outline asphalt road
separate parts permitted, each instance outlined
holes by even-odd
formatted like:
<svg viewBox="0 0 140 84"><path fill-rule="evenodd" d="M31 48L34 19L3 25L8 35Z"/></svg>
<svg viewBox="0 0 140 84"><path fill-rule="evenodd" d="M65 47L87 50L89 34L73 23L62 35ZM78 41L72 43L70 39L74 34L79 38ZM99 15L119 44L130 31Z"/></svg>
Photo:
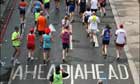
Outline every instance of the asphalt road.
<svg viewBox="0 0 140 84"><path fill-rule="evenodd" d="M45 65L42 62L42 51L39 47L38 43L40 42L36 41L37 46L35 52L35 61L29 64L27 64L27 57L26 40L26 36L28 32L30 27L34 25L33 17L30 11L30 8L27 10L26 25L24 33L24 37L22 41L21 52L22 50L20 57L21 65L17 66L18 67L13 67L13 73L11 74L11 78L9 82L9 84L47 84L49 83L48 79L53 70L55 65L61 64L65 71L69 73L68 77L64 79L64 84L96 84L98 79L102 79L104 83L105 84L134 84L132 76L129 67L126 55L123 53L122 59L118 61L116 61L116 55L114 41L114 35L112 38L109 47L108 54L109 52L107 59L104 59L101 53L101 38L98 37L99 47L95 48L90 44L89 40L86 36L86 32L84 27L82 24L77 12L75 12L75 21L76 22L72 23L73 27L73 34L72 34L74 42L73 43L73 50L71 50L69 54L66 58L67 63L63 64L62 61L62 57L61 53L62 49L61 41L59 35L61 28L61 19L64 17L65 13L65 9L64 0L61 0L61 8L59 12L55 12L55 8L53 7L54 3L53 0L51 3L49 23L52 23L55 27L57 31L54 34L54 39L53 46L51 50L51 55L50 59L51 61ZM7 62L5 66L10 66L10 58L13 52L13 47L12 49L10 37L12 32L14 31L14 27L19 25L19 15L18 10L16 5L16 7L11 18L6 32L4 37L4 41L2 45L1 50L2 61L3 61ZM106 24L110 24L112 28L112 32L115 32L116 27L114 18L112 12L111 8L108 3L106 8L107 10L107 16L100 18L101 19L101 23L99 25L100 31L105 25Z"/></svg>

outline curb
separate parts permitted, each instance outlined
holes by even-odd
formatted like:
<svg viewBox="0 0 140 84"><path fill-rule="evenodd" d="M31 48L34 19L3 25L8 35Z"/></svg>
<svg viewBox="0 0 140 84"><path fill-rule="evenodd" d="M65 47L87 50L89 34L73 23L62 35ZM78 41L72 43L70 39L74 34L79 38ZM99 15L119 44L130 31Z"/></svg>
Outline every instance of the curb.
<svg viewBox="0 0 140 84"><path fill-rule="evenodd" d="M125 53L128 59L128 62L130 69L134 82L134 84L139 84L139 77L138 72L136 68L136 66L133 60L132 59L133 57L129 51L129 49L127 45L124 47L124 49ZM117 10L113 4L112 6L113 0L109 0L110 6L111 6L114 17L114 18L118 29L118 25L121 23L122 23L118 14Z"/></svg>

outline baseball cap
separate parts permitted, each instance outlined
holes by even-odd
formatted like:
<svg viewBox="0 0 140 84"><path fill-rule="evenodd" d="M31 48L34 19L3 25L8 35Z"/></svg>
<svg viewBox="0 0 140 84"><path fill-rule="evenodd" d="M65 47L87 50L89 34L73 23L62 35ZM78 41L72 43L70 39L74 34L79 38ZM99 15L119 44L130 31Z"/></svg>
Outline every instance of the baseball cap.
<svg viewBox="0 0 140 84"><path fill-rule="evenodd" d="M30 31L32 34L34 32L34 28L31 28Z"/></svg>
<svg viewBox="0 0 140 84"><path fill-rule="evenodd" d="M49 34L51 32L49 28L46 28L45 31L46 34Z"/></svg>
<svg viewBox="0 0 140 84"><path fill-rule="evenodd" d="M119 27L122 28L124 27L123 24L120 24Z"/></svg>

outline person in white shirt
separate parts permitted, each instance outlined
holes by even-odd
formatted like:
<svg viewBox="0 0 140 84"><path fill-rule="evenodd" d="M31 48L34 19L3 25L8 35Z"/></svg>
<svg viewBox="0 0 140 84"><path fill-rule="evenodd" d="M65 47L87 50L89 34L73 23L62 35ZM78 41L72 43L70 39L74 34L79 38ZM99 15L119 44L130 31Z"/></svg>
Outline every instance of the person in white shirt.
<svg viewBox="0 0 140 84"><path fill-rule="evenodd" d="M97 12L98 8L98 0L91 0L90 4L91 6L91 10L93 13L93 11Z"/></svg>
<svg viewBox="0 0 140 84"><path fill-rule="evenodd" d="M89 37L88 26L88 20L89 18L92 14L91 10L89 9L91 8L87 8L87 9L83 14L83 19L82 17L83 21L82 21L86 28L87 36L88 37Z"/></svg>
<svg viewBox="0 0 140 84"><path fill-rule="evenodd" d="M93 45L94 47L97 42L94 40L97 39L97 35L96 37L97 32L99 32L98 25L99 22L100 24L100 20L98 16L97 17L95 12L94 11L90 17L89 16L88 23L89 25L88 30L90 33L90 42L94 44Z"/></svg>
<svg viewBox="0 0 140 84"><path fill-rule="evenodd" d="M69 16L67 15L63 18L65 19L62 19L61 25L62 23L62 28L63 28L70 25L70 23Z"/></svg>
<svg viewBox="0 0 140 84"><path fill-rule="evenodd" d="M116 46L117 60L121 59L120 58L121 52L124 47L124 45L125 45L127 41L126 36L126 31L122 28L124 28L122 24L118 27L121 27L117 29L115 33L116 38L115 41Z"/></svg>

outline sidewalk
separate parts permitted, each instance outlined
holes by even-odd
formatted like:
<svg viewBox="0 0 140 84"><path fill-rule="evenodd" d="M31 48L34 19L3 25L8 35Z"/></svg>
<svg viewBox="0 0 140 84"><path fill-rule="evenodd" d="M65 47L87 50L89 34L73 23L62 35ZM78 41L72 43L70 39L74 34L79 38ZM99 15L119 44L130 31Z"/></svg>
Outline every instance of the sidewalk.
<svg viewBox="0 0 140 84"><path fill-rule="evenodd" d="M109 0L111 1L111 5L115 8L112 10L116 10L117 14L116 13L115 17L119 18L119 23L125 24L124 25L125 29L127 32L127 42L128 40L127 44L128 50L132 56L132 59L127 58L129 59L127 60L131 60L135 62L134 63L139 74L140 76L140 69L139 65L140 67L139 61L140 63L139 52L139 48L140 44L139 39L140 41L139 36L140 38L139 22L140 24L139 19L140 19L139 14L139 4L138 0Z"/></svg>

